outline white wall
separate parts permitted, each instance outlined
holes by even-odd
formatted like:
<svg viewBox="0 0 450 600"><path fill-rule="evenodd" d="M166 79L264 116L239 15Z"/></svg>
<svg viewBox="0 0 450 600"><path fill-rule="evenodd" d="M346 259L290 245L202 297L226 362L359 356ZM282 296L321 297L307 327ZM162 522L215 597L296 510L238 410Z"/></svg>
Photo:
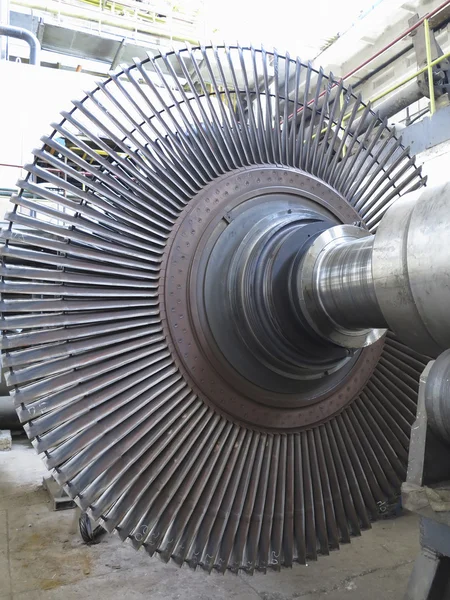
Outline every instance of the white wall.
<svg viewBox="0 0 450 600"><path fill-rule="evenodd" d="M33 148L41 146L40 138L43 134L51 132L50 122L59 121L59 111L71 109L71 100L83 97L83 90L95 87L94 77L83 74L34 66L26 64L0 61L0 164L15 165L23 165L32 160L31 152ZM22 169L10 166L0 166L0 188L14 188L17 180L24 174ZM2 218L8 202L0 198L0 219Z"/></svg>

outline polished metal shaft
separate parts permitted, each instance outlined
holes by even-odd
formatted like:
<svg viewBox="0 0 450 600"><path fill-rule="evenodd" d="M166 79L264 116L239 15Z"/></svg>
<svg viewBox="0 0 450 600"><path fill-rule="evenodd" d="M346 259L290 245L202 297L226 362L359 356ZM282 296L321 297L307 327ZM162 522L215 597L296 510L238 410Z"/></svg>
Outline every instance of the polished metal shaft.
<svg viewBox="0 0 450 600"><path fill-rule="evenodd" d="M317 282L317 291L318 299L324 310L338 323L348 329L365 329L369 323L372 327L387 328L385 319L380 309L376 295L372 273L373 235L353 241L334 245L328 252L324 253Z"/></svg>
<svg viewBox="0 0 450 600"><path fill-rule="evenodd" d="M450 345L450 183L440 187L428 189L417 199L412 197L397 201L387 212L374 235L355 226L338 226L321 234L309 248L296 275L297 288L305 315L318 333L336 344L351 348L366 346L379 338L383 328L390 328L405 343L417 350L430 356L437 356Z"/></svg>

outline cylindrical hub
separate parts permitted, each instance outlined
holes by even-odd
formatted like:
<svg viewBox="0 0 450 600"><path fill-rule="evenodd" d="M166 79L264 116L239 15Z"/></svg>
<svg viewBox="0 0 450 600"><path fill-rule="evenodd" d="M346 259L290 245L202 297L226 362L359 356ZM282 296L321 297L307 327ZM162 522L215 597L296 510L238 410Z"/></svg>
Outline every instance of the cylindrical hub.
<svg viewBox="0 0 450 600"><path fill-rule="evenodd" d="M320 271L317 286L318 300L328 314L336 314L336 320L346 328L365 328L367 323L376 324L381 328L386 326L385 321L379 309L372 274L373 235L347 243L336 243L324 256L320 266Z"/></svg>
<svg viewBox="0 0 450 600"><path fill-rule="evenodd" d="M373 236L366 230L352 225L340 225L327 230L314 241L304 256L299 269L293 275L295 279L295 287L303 314L309 324L317 333L335 344L349 348L359 348L372 344L385 333L386 324L377 301L372 274Z"/></svg>
<svg viewBox="0 0 450 600"><path fill-rule="evenodd" d="M450 346L450 183L441 187L428 189L417 200L413 197L398 201L387 211L375 235L355 226L337 226L321 234L309 248L295 274L297 290L305 316L317 332L325 338L339 345L356 348L368 345L380 336L383 328L390 328L405 343L425 354L436 356Z"/></svg>

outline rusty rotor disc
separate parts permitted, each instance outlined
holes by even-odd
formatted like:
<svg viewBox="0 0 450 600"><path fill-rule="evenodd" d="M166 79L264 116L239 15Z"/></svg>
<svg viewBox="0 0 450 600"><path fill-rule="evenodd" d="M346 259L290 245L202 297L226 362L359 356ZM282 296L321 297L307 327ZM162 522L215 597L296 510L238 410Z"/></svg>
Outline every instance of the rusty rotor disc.
<svg viewBox="0 0 450 600"><path fill-rule="evenodd" d="M224 175L207 186L194 198L180 215L164 253L162 267L165 277L160 287L161 306L166 307L161 320L176 363L193 390L209 405L236 421L248 426L267 431L286 431L299 430L327 420L358 396L375 368L383 348L384 340L359 352L343 370L321 379L320 384L284 379L278 392L257 385L236 370L223 354L209 327L205 307L205 268L218 237L226 234L234 210L250 202L253 215L270 198L277 194L276 205L286 206L286 213L304 209L312 204L324 215L338 223L352 223L358 220L358 214L338 193L316 178L291 168L270 166L261 167L255 166ZM226 273L217 273L221 278Z"/></svg>

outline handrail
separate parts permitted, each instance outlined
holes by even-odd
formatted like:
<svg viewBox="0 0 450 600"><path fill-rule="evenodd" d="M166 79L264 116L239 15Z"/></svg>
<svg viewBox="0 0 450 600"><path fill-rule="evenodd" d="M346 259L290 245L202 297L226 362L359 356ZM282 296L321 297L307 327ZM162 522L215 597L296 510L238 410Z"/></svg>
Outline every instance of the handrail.
<svg viewBox="0 0 450 600"><path fill-rule="evenodd" d="M422 17L405 31L400 35L357 67L342 77L341 79L344 80L352 76L362 68L396 44L409 34L416 29L423 23L428 20L437 13L450 4L450 0L446 0L437 7Z"/></svg>
<svg viewBox="0 0 450 600"><path fill-rule="evenodd" d="M367 104L372 104L381 99L405 84L414 79L428 70L432 71L432 67L436 65L450 57L450 51L445 53L427 64L423 67L396 84L369 100ZM351 111L342 118L343 123L349 119L351 115ZM429 84L430 92L430 101L431 99L431 94L433 94L433 102L434 100L434 87ZM357 109L357 113L365 109L366 103ZM320 131L320 136L327 131L327 126ZM433 108L433 112L431 112L431 105L430 108L430 112L432 115L435 111L435 105ZM433 82L433 78L429 76L429 81ZM345 153L345 144L344 142L343 153ZM311 137L315 138L318 134L315 134ZM427 37L427 32L424 33Z"/></svg>
<svg viewBox="0 0 450 600"><path fill-rule="evenodd" d="M381 93L371 98L368 102L372 104L376 102L420 75L427 71L429 75L430 104L432 106L430 111L432 115L435 111L435 107L434 90L432 72L432 67L437 65L448 58L450 58L450 51L429 62L427 51L427 64L423 67ZM343 117L343 121L348 120L350 113ZM429 34L429 30L425 31L426 39L427 41L427 32ZM362 110L365 107L360 107L358 111ZM429 36L428 38L428 44L430 43ZM431 96L434 99L431 101Z"/></svg>
<svg viewBox="0 0 450 600"><path fill-rule="evenodd" d="M170 28L160 23L154 23L136 18L121 16L108 10L104 11L86 2L82 5L77 5L64 2L60 0L13 0L12 4L54 15L78 19L87 23L96 23L118 29L136 32L136 31L161 38L182 42L187 41L193 44L198 44L198 38L192 38L182 33L175 32L171 32Z"/></svg>
<svg viewBox="0 0 450 600"><path fill-rule="evenodd" d="M356 73L379 56L385 52L419 27L426 20L428 20L437 13L450 4L450 0L447 0L422 17L405 31L365 61L353 69L343 76L339 78L334 85L339 85L340 81L344 81ZM302 113L303 107L299 107L296 114ZM316 100L314 98L308 102L306 106L308 106ZM321 98L326 93L324 90L317 98ZM288 121L292 119L294 115L291 113L288 118Z"/></svg>

